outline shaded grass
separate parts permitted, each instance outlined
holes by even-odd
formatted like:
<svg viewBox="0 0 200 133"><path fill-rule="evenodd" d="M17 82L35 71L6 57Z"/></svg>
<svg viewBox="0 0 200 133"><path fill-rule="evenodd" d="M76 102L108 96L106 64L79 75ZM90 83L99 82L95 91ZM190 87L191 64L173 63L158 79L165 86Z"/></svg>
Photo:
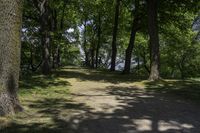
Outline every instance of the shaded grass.
<svg viewBox="0 0 200 133"><path fill-rule="evenodd" d="M29 132L33 133L40 132L55 132L52 130L54 125L56 125L54 121L52 116L54 115L55 119L62 112L67 112L67 108L76 108L76 106L72 102L69 94L69 90L70 84L67 80L63 78L57 77L54 74L56 71L51 74L53 75L45 76L38 74L27 75L23 76L20 80L19 87L19 98L22 105L25 111L14 116L12 116L0 117L0 132L4 133Z"/></svg>
<svg viewBox="0 0 200 133"><path fill-rule="evenodd" d="M196 102L200 102L200 80L196 79L180 80L169 80L165 79L167 80L161 80L153 82L145 81L143 81L136 83L144 88L148 91L155 91L161 93L168 94L179 97L180 98L186 100L190 100Z"/></svg>
<svg viewBox="0 0 200 133"><path fill-rule="evenodd" d="M69 90L70 85L69 80L74 79L84 82L84 81L99 82L116 84L125 83L135 85L139 87L144 88L148 91L152 91L162 93L178 96L184 99L187 99L195 101L200 101L200 80L195 79L185 80L162 80L155 82L151 82L144 80L147 77L136 77L133 75L123 75L119 72L110 72L106 70L92 70L84 68L74 67L66 67L59 70L55 71L49 76L44 76L39 74L27 75L23 77L20 81L20 86L19 97L25 111L14 116L8 116L0 119L0 132L7 133L55 133L66 132L68 124L67 120L69 115L71 111L81 110L82 111L90 111L90 108L82 104L75 103L72 99ZM121 91L119 94L123 96L130 95L130 91L126 89L120 89L120 88L116 91ZM116 95L113 90L111 95ZM86 85L91 86L90 83ZM132 92L134 94L136 93L134 89L134 93Z"/></svg>
<svg viewBox="0 0 200 133"><path fill-rule="evenodd" d="M112 72L108 70L102 69L99 70L91 69L76 67L70 68L72 67L66 67L56 72L55 76L56 76L69 79L70 78L75 78L81 81L92 81L97 82L112 83L116 84L123 83L130 83L143 80L147 78L148 77L136 77L135 75L131 74L125 75L121 73L123 72L118 71Z"/></svg>

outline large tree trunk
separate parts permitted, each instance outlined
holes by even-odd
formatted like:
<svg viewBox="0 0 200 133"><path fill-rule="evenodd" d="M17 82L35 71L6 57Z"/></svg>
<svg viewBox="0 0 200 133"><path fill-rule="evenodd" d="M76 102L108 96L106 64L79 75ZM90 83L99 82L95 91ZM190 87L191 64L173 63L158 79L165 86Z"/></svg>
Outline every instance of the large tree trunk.
<svg viewBox="0 0 200 133"><path fill-rule="evenodd" d="M42 73L45 75L49 74L51 70L50 63L50 35L49 20L48 22L49 18L49 8L48 1L44 0L44 3L41 4L40 9L41 16L40 16L41 32L41 41L43 49L42 50L42 61L43 59L42 66Z"/></svg>
<svg viewBox="0 0 200 133"><path fill-rule="evenodd" d="M19 78L20 62L20 39L21 41L20 34L21 27L22 13L22 0L0 0L0 17L1 15L0 24L0 115L14 114L15 113L19 111L22 111L19 101L17 97L18 83Z"/></svg>
<svg viewBox="0 0 200 133"><path fill-rule="evenodd" d="M150 55L151 67L149 79L150 80L154 81L159 79L160 77L159 72L160 62L159 45L158 27L157 12L157 7L158 1L156 0L147 0L148 10L148 29L150 37Z"/></svg>
<svg viewBox="0 0 200 133"><path fill-rule="evenodd" d="M120 2L122 0L116 0L116 6L115 11L116 9L115 14L115 19L113 31L113 35L112 46L112 51L111 62L111 66L110 70L113 71L115 71L116 60L117 52L117 43L116 45L117 38L118 26L119 20L119 16Z"/></svg>

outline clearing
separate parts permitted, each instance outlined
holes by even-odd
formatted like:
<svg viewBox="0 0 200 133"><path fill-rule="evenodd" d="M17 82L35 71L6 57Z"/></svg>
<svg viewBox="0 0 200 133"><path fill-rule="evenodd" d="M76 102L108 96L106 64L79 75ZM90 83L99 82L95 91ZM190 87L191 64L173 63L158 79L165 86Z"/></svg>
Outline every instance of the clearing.
<svg viewBox="0 0 200 133"><path fill-rule="evenodd" d="M25 110L25 111L14 116L9 116L0 118L0 132L3 133L200 133L200 108L199 104L200 98L200 82L198 79L194 79L182 81L178 80L166 80L152 83L145 80L141 81L134 79L133 75L122 75L118 72L112 73L104 71L91 70L77 67L66 67L55 72L50 76L33 75L24 77L20 84L20 99Z"/></svg>

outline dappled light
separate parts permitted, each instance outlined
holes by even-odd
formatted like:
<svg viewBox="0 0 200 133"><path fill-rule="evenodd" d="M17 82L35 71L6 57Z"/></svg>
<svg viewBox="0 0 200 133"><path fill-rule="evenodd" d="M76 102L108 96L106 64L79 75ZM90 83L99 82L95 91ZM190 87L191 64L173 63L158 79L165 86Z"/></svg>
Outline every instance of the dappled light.
<svg viewBox="0 0 200 133"><path fill-rule="evenodd" d="M200 108L190 101L186 101L181 97L176 97L176 95L168 95L172 93L163 93L161 87L178 86L185 86L185 84L192 86L192 84L196 85L200 83L193 81L173 81L168 80L164 81L159 81L158 83L145 81L140 82L140 81L133 79L129 81L113 82L118 80L118 76L114 74L107 74L102 71L91 71L87 69L71 68L65 68L67 67L55 72L54 76L44 79L47 81L56 81L60 78L67 83L64 88L62 83L61 85L55 84L54 87L63 93L56 93L53 87L48 90L50 97L46 96L46 94L37 94L40 95L30 99L29 96L22 95L22 103L25 108L25 112L17 115L13 118L7 118L7 125L2 125L1 130L6 133L12 133L16 132L25 133L33 132L42 133L53 133L57 132L72 133L135 133L169 133L180 132L187 133L189 132L194 133L198 133L200 129ZM99 81L94 78L102 76L103 72L104 78L98 82ZM142 88L138 83L142 84L146 87ZM178 91L182 92L181 88L176 90L178 95ZM34 92L31 91L30 95L34 96ZM69 77L66 73L71 73ZM69 91L64 91L65 89L69 89ZM90 78L86 77L90 74ZM108 77L112 75L112 81L110 77ZM164 83L170 84L167 86ZM33 90L37 90L35 87ZM76 73L81 73L77 75Z"/></svg>
<svg viewBox="0 0 200 133"><path fill-rule="evenodd" d="M83 82L86 81L104 82L113 83L117 83L115 84L122 83L126 83L124 82L130 83L130 82L142 80L142 78L140 79L137 78L133 75L124 75L119 72L107 73L110 71L106 70L94 70L86 69L78 67L74 67L73 69L66 67L60 71L56 72L55 75L56 76L66 78L75 78Z"/></svg>
<svg viewBox="0 0 200 133"><path fill-rule="evenodd" d="M104 0L0 0L0 133L200 133L200 29L200 0Z"/></svg>

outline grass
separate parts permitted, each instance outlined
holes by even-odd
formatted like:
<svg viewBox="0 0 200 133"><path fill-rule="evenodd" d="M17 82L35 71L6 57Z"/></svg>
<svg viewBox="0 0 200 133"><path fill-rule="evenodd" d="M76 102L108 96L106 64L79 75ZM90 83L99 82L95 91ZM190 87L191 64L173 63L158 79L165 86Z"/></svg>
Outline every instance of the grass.
<svg viewBox="0 0 200 133"><path fill-rule="evenodd" d="M195 102L200 102L200 80L196 79L178 80L172 80L164 79L166 80L161 80L153 82L146 81L142 81L134 83L134 84L139 86L147 90L148 91L155 91L161 93L172 95L180 98L185 100L189 100Z"/></svg>
<svg viewBox="0 0 200 133"><path fill-rule="evenodd" d="M180 98L195 101L200 101L200 79L180 80L162 80L155 82L151 82L144 80L143 76L142 80L137 78L133 75L123 75L119 72L109 72L105 70L92 70L75 67L67 67L56 71L55 71L49 76L44 76L39 74L29 75L24 76L20 81L20 86L19 97L25 111L14 116L9 116L0 118L0 132L7 133L14 133L18 132L23 133L29 132L27 133L50 133L63 132L63 130L66 126L66 122L62 122L63 118L67 119L69 112L76 109L83 110L86 108L84 105L74 102L70 94L69 88L74 87L69 83L70 79L75 79L83 82L85 81L107 83L116 85L121 83L130 84L133 86L138 86L139 88L143 88L149 91L153 91L161 93L164 93L180 97Z"/></svg>
<svg viewBox="0 0 200 133"><path fill-rule="evenodd" d="M0 132L1 130L5 133L10 132L8 133L21 132L37 132L37 130L43 128L41 129L48 130L43 127L48 127L49 131L54 126L55 122L52 118L56 118L58 114L62 112L62 109L71 108L72 105L69 94L69 89L70 85L68 81L66 79L58 77L53 74L50 76L37 75L39 74L36 75L27 75L23 77L20 81L19 99L25 111L14 116L9 116L1 118L0 119ZM7 127L13 127L11 128L5 128Z"/></svg>

